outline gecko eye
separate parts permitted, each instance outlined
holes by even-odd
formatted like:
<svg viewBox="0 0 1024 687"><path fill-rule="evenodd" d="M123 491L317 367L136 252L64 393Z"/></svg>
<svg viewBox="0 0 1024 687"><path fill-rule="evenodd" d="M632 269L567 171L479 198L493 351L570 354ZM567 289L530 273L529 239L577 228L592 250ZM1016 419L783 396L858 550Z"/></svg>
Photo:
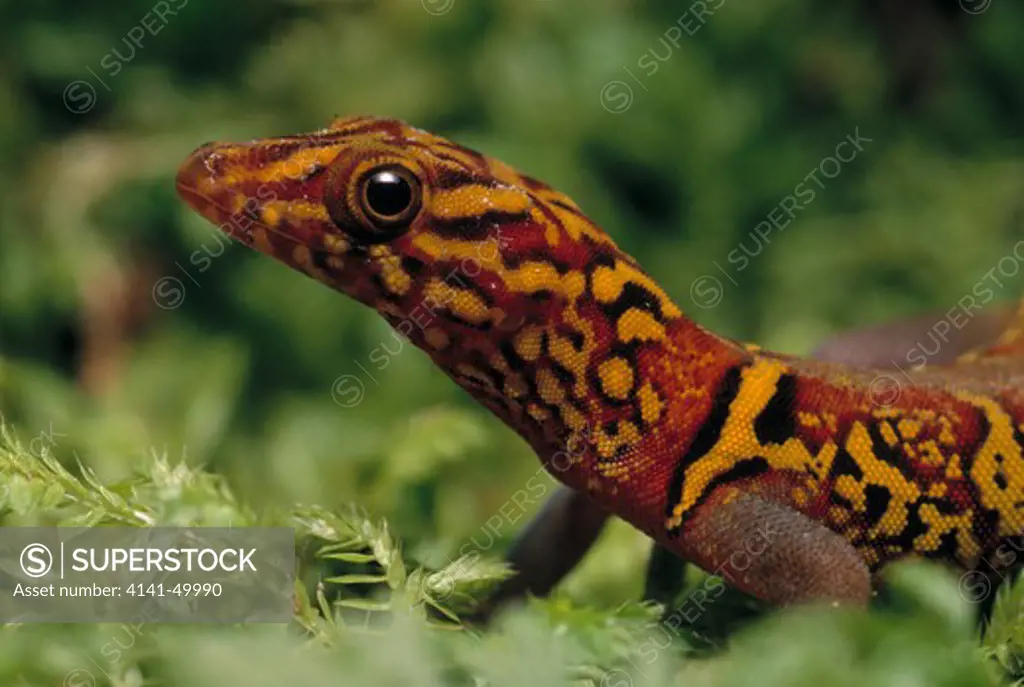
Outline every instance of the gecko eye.
<svg viewBox="0 0 1024 687"><path fill-rule="evenodd" d="M362 184L362 202L364 211L372 218L381 222L390 222L399 221L414 208L416 190L413 186L419 184L402 167L374 170Z"/></svg>
<svg viewBox="0 0 1024 687"><path fill-rule="evenodd" d="M418 180L409 170L399 165L387 165L370 170L362 179L359 186L359 200L362 211L366 218L380 230L391 230L398 225L404 225L411 221L420 209L420 186Z"/></svg>
<svg viewBox="0 0 1024 687"><path fill-rule="evenodd" d="M391 162L368 167L362 172L347 160L333 169L328 179L324 197L324 202L334 223L340 228L364 244L376 244L390 241L405 232L419 213L423 203L423 189L416 173L405 165Z"/></svg>

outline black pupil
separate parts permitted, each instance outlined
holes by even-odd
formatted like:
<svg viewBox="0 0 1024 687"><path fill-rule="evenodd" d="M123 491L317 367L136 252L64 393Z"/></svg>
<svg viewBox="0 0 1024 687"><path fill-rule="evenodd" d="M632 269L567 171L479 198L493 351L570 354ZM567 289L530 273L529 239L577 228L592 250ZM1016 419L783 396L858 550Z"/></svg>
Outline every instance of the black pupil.
<svg viewBox="0 0 1024 687"><path fill-rule="evenodd" d="M373 212L381 216L391 218L399 215L408 209L412 202L412 189L408 181L397 173L390 171L382 171L375 174L370 178L366 191L366 201Z"/></svg>

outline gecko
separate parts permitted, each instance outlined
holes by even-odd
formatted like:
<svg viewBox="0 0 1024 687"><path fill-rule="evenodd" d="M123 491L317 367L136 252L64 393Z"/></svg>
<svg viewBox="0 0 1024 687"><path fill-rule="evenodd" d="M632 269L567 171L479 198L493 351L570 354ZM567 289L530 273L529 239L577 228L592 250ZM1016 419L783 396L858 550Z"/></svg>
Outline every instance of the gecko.
<svg viewBox="0 0 1024 687"><path fill-rule="evenodd" d="M748 594L773 604L817 602L864 605L883 566L913 555L992 577L1016 565L1024 528L1024 305L1007 322L994 343L974 348L954 361L901 372L780 354L717 335L687 316L659 284L569 197L501 161L397 120L356 115L336 119L320 131L233 143L207 143L188 156L177 173L176 190L186 203L232 238L372 308L464 390L525 440L551 475L594 507L625 520L673 555L720 575Z"/></svg>

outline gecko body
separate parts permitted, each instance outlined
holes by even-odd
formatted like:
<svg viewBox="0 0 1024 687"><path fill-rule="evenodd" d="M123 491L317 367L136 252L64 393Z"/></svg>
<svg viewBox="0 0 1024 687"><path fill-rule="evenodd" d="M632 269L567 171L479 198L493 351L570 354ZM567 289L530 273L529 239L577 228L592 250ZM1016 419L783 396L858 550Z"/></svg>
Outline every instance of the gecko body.
<svg viewBox="0 0 1024 687"><path fill-rule="evenodd" d="M396 120L352 116L313 134L202 146L181 165L177 190L191 206L234 238L374 309L467 392L525 439L556 478L641 530L662 546L710 571L719 570L758 537L768 541L730 581L757 597L779 603L815 600L866 601L873 573L892 560L915 554L994 575L1014 563L1004 552L1020 547L1024 524L1024 351L1023 309L994 346L975 350L952 365L932 365L896 378L893 372L800 359L759 350L713 334L688 318L663 289L568 197L506 164Z"/></svg>

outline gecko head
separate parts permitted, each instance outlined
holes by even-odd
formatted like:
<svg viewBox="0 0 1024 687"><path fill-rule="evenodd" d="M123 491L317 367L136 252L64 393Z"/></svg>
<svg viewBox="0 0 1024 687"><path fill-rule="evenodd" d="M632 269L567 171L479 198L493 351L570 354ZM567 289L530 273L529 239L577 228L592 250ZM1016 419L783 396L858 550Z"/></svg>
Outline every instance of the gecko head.
<svg viewBox="0 0 1024 687"><path fill-rule="evenodd" d="M198 212L239 241L317 279L378 310L404 334L437 350L455 338L479 336L498 338L494 330L514 333L529 325L544 325L561 318L561 311L586 289L586 265L598 259L612 268L621 255L609 237L586 218L569 198L501 162L396 120L356 117L335 120L328 128L310 134L201 146L182 164L177 177L178 193Z"/></svg>
<svg viewBox="0 0 1024 687"><path fill-rule="evenodd" d="M201 146L184 162L177 175L177 189L186 202L230 236L376 309L396 330L424 350L465 389L539 446L559 444L552 437L586 427L581 399L598 380L621 405L637 375L628 357L642 346L666 339L668 321L682 315L663 291L564 195L494 159L395 120L358 117L336 120L327 128L310 134Z"/></svg>

